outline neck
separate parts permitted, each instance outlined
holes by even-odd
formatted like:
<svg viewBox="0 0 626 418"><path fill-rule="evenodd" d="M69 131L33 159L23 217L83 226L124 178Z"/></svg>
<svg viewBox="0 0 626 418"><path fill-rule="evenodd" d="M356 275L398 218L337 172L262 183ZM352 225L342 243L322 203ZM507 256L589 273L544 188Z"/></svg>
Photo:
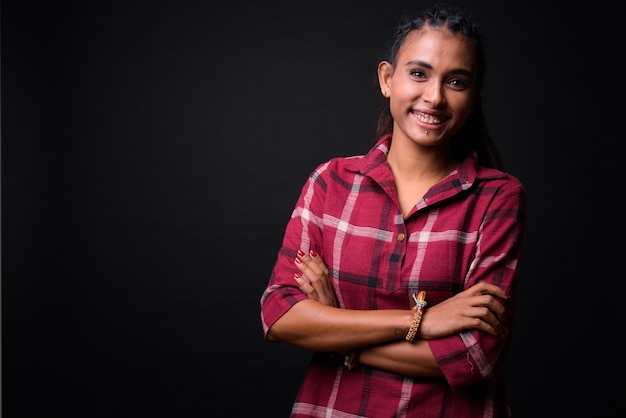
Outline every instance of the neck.
<svg viewBox="0 0 626 418"><path fill-rule="evenodd" d="M413 179L414 181L427 180L434 180L438 182L453 170L456 165L454 161L447 151L438 147L422 147L419 152L407 152L407 150L402 150L392 144L387 157L388 162L392 168L394 175L407 179Z"/></svg>

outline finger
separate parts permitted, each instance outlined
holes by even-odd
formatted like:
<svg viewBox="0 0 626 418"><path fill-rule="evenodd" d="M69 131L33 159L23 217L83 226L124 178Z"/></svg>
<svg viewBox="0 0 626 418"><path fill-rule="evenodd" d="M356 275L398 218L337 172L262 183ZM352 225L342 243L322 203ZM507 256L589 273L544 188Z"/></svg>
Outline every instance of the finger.
<svg viewBox="0 0 626 418"><path fill-rule="evenodd" d="M463 291L458 293L456 296L463 297L473 297L482 295L486 295L492 297L497 297L503 299L509 299L509 296L505 293L503 289L496 285L490 283L484 282L480 282Z"/></svg>
<svg viewBox="0 0 626 418"><path fill-rule="evenodd" d="M328 275L328 270L322 259L317 254L314 250L310 250L309 254L305 254L302 250L299 250L296 259L302 262L302 265L306 266L307 270L317 275Z"/></svg>
<svg viewBox="0 0 626 418"><path fill-rule="evenodd" d="M313 285L317 287L317 285L322 286L329 289L329 283L330 281L327 269L323 266L325 268L320 268L319 263L315 262L308 256L303 256L299 255L295 260L295 263L298 268L309 280Z"/></svg>
<svg viewBox="0 0 626 418"><path fill-rule="evenodd" d="M301 272L302 276L306 278L307 283L321 293L332 291L330 285L329 280L327 275L321 274L317 272L312 271L309 266L303 263L296 260L296 265Z"/></svg>
<svg viewBox="0 0 626 418"><path fill-rule="evenodd" d="M499 335L501 331L499 326L495 326L478 318L470 318L469 325L467 329L474 329L486 332L493 335Z"/></svg>
<svg viewBox="0 0 626 418"><path fill-rule="evenodd" d="M475 298L475 306L482 306L487 308L491 313L497 317L500 322L507 322L506 310L503 304L494 297L490 295L480 295Z"/></svg>
<svg viewBox="0 0 626 418"><path fill-rule="evenodd" d="M474 319L475 327L495 335L499 335L502 331L504 322L500 319L498 315L494 314L491 310L485 307L480 307L476 308L473 308L472 312L468 312L470 316Z"/></svg>
<svg viewBox="0 0 626 418"><path fill-rule="evenodd" d="M301 290L306 294L309 299L315 300L323 304L336 307L337 305L336 299L332 290L328 291L324 290L320 291L314 287L312 283L305 277L296 273L294 276L294 278L299 285Z"/></svg>
<svg viewBox="0 0 626 418"><path fill-rule="evenodd" d="M321 258L314 250L310 250L308 254L305 253L300 249L295 260L295 263L301 273L305 276L309 283L315 291L317 300L325 304L332 306L337 306L337 302L329 275L328 269Z"/></svg>
<svg viewBox="0 0 626 418"><path fill-rule="evenodd" d="M295 265L306 278L311 282L318 282L324 279L324 273L318 270L311 269L311 263L306 261L308 259L295 258Z"/></svg>
<svg viewBox="0 0 626 418"><path fill-rule="evenodd" d="M509 297L502 288L494 284L486 282L480 282L473 286L476 294L489 294L503 298L508 299Z"/></svg>
<svg viewBox="0 0 626 418"><path fill-rule="evenodd" d="M311 287L315 290L317 300L325 304L332 306L337 306L337 303L334 291L329 278L327 274L318 274L314 275L306 275Z"/></svg>
<svg viewBox="0 0 626 418"><path fill-rule="evenodd" d="M311 285L307 278L301 275L296 273L294 276L295 281L297 282L301 290L310 298L315 298L311 296L315 296L316 292L315 288Z"/></svg>
<svg viewBox="0 0 626 418"><path fill-rule="evenodd" d="M318 266L320 270L325 272L328 273L328 269L326 265L323 261L322 259L315 250L311 249L309 252L310 259Z"/></svg>
<svg viewBox="0 0 626 418"><path fill-rule="evenodd" d="M318 268L316 268L316 263L305 253L301 250L298 250L297 255L294 261L299 270L306 274L307 271L313 275L319 275L322 271Z"/></svg>

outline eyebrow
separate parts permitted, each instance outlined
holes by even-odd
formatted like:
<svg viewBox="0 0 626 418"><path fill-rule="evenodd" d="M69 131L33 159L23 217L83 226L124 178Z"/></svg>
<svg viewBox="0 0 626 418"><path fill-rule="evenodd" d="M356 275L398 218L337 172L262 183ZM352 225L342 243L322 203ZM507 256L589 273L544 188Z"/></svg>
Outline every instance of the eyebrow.
<svg viewBox="0 0 626 418"><path fill-rule="evenodd" d="M470 71L466 69L462 68L458 68L450 71L451 74L455 74L464 75L468 77L474 77L474 74ZM434 69L431 65L426 62L419 60L413 60L406 63L407 66L411 66L415 65L424 67L430 69Z"/></svg>

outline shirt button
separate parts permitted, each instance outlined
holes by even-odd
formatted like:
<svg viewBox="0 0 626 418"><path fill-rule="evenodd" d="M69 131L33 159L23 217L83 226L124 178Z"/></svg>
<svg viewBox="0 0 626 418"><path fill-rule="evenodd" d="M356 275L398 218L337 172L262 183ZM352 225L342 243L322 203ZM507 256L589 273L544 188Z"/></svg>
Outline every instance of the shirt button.
<svg viewBox="0 0 626 418"><path fill-rule="evenodd" d="M397 237L397 240L401 242L405 239L405 234L403 233L399 233Z"/></svg>

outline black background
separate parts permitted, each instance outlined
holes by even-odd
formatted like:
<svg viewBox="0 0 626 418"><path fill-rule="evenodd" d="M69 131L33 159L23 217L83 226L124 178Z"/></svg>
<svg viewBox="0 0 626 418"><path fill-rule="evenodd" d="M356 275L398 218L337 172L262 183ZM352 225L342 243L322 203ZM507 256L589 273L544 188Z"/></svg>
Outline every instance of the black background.
<svg viewBox="0 0 626 418"><path fill-rule="evenodd" d="M320 162L334 156L366 152L372 142L380 98L375 72L383 47L407 1L237 1L226 3L184 0L175 2L131 1L3 1L2 6L2 395L3 417L240 417L253 415L287 417L308 359L308 352L263 341L259 316L259 299L268 279L292 206L307 175ZM600 0L576 10L570 3L461 1L461 5L484 23L488 62L485 110L508 171L520 178L528 190L528 212L515 331L508 372L514 417L623 417L626 412L623 382L624 364L622 281L625 273L617 268L623 245L622 167L617 159L623 140L623 75L616 63L623 50L623 12Z"/></svg>

